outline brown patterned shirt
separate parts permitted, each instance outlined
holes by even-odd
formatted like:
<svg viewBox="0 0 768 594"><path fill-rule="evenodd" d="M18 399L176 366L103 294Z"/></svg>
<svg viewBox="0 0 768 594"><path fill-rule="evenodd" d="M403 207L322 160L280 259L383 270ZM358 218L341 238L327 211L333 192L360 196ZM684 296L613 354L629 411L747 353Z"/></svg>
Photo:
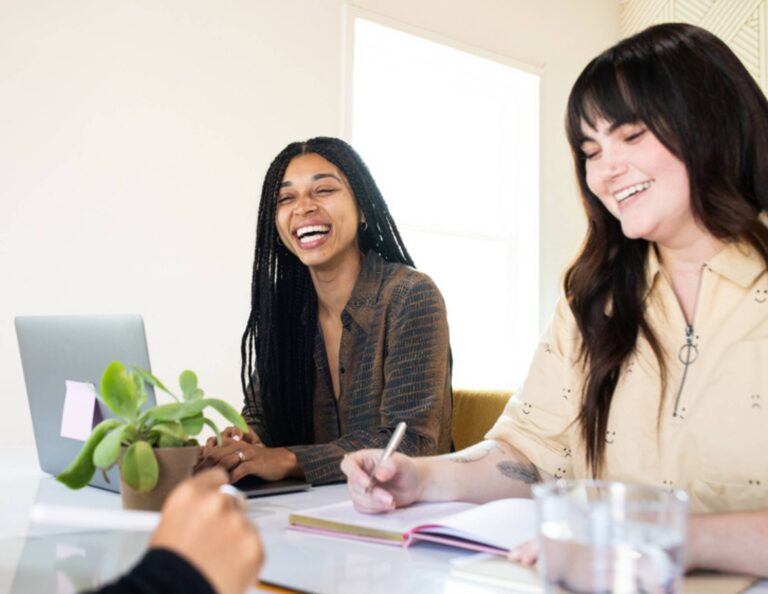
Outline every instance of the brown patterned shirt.
<svg viewBox="0 0 768 594"><path fill-rule="evenodd" d="M386 262L372 250L364 258L361 270L350 298L341 316L343 328L339 356L340 396L335 398L322 334L318 326L315 342L314 444L289 447L296 455L307 480L315 484L344 480L339 465L343 454L365 448L381 448L385 446L397 423L407 421L407 431L399 451L414 456L449 452L452 402L450 347L445 305L439 290L428 276L405 265ZM265 443L271 443L255 381L252 396L246 399L242 415Z"/></svg>

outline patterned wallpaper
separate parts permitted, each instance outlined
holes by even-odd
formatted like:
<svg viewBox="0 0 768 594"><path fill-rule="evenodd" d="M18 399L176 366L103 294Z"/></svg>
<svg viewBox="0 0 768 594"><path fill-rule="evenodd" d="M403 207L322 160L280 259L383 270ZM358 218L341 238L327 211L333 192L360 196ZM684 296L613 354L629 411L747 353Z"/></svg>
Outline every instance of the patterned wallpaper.
<svg viewBox="0 0 768 594"><path fill-rule="evenodd" d="M654 24L673 21L693 23L711 31L728 43L763 89L768 90L768 81L766 63L768 59L768 50L766 36L766 17L768 0L621 0L621 28L623 36L627 36Z"/></svg>

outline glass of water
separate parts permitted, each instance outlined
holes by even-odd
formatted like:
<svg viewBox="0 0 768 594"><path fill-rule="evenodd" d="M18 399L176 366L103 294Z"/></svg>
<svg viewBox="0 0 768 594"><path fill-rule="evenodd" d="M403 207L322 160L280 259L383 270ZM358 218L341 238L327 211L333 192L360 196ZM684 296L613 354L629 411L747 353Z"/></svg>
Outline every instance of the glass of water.
<svg viewBox="0 0 768 594"><path fill-rule="evenodd" d="M561 481L534 485L533 491L538 503L540 525L539 542L539 566L546 594L670 594L682 592L682 579L684 572L684 553L687 525L688 498L684 492L647 486L607 481Z"/></svg>

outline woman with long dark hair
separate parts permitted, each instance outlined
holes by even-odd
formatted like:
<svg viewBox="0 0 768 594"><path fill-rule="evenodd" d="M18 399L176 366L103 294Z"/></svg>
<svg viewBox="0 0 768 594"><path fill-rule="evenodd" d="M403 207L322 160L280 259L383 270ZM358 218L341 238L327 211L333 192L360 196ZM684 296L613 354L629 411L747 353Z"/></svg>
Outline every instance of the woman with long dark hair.
<svg viewBox="0 0 768 594"><path fill-rule="evenodd" d="M764 210L768 204L768 102L734 53L716 36L692 25L664 24L650 28L617 44L594 59L579 76L569 97L566 127L588 220L587 238L565 276L564 293L521 391L513 397L483 444L446 457L421 459L396 456L378 472L379 486L369 496L364 491L376 452L359 452L343 462L353 500L360 509L381 511L422 499L487 501L498 497L529 496L531 483L558 478L602 478L643 483L688 491L692 512L687 553L689 566L768 575L768 348L768 227Z"/></svg>
<svg viewBox="0 0 768 594"><path fill-rule="evenodd" d="M450 449L451 389L451 362L445 305L438 289L427 275L416 271L376 183L359 155L343 140L321 137L287 145L272 162L265 177L259 209L251 291L251 309L242 341L242 384L245 397L244 416L254 431L244 435L232 427L225 430L222 447L209 440L199 466L222 465L230 471L233 481L250 474L271 480L300 475L314 484L344 479L338 465L344 454L361 448L384 446L399 420L409 423L401 450L417 456L445 452Z"/></svg>

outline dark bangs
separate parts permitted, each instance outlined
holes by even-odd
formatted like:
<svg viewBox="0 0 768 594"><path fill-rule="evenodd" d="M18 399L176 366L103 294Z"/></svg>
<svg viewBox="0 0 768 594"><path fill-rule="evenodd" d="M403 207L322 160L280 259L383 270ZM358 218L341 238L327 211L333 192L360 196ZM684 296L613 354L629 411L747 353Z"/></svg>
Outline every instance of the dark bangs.
<svg viewBox="0 0 768 594"><path fill-rule="evenodd" d="M681 149L686 143L687 132L677 126L689 119L685 97L680 88L680 74L670 67L670 61L665 53L678 48L670 47L668 38L666 44L657 43L647 35L643 37L631 37L600 55L588 64L575 83L568 100L566 123L567 137L575 156L581 156L580 148L583 141L582 122L594 128L598 119L603 119L615 126L627 123L642 122L672 153L685 162Z"/></svg>

